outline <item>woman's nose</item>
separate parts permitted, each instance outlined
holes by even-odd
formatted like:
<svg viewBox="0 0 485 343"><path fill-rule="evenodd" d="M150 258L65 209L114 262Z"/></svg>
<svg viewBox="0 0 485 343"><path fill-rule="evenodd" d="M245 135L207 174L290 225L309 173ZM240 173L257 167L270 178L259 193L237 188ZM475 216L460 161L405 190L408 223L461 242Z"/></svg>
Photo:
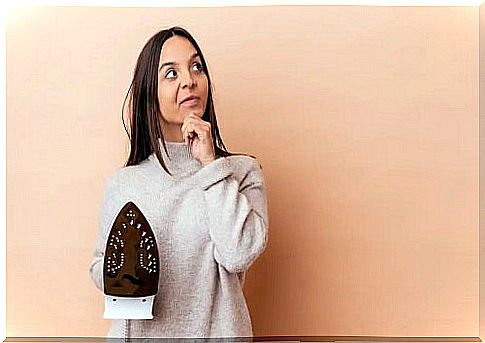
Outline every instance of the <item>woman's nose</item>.
<svg viewBox="0 0 485 343"><path fill-rule="evenodd" d="M182 87L186 87L186 86L190 88L194 86L195 84L195 80L192 74L190 73L189 73L183 78L182 83Z"/></svg>

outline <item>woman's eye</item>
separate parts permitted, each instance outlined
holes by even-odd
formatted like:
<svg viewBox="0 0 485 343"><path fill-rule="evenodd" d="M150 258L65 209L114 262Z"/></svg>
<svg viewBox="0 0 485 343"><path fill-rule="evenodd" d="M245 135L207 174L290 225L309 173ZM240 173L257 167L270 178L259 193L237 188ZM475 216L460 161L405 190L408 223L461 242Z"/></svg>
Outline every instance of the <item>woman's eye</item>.
<svg viewBox="0 0 485 343"><path fill-rule="evenodd" d="M201 71L203 68L201 64L197 62L193 64L195 65L193 66L197 66L197 71Z"/></svg>
<svg viewBox="0 0 485 343"><path fill-rule="evenodd" d="M172 78L176 76L176 74L175 70L172 69L168 71L165 76L167 78ZM169 77L170 72L171 73L174 73L174 76L173 77Z"/></svg>
<svg viewBox="0 0 485 343"><path fill-rule="evenodd" d="M172 79L176 77L177 76L177 72L173 69L171 69L166 72L165 77L168 79ZM198 72L202 72L203 71L203 67L201 63L196 62L196 63L193 64L194 70Z"/></svg>

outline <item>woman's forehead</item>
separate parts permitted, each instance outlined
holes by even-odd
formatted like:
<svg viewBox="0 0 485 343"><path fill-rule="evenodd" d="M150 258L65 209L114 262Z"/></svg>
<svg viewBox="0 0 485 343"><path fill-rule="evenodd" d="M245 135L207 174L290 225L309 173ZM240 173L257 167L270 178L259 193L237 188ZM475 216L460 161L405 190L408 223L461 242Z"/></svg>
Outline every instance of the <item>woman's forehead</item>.
<svg viewBox="0 0 485 343"><path fill-rule="evenodd" d="M184 37L179 36L175 36L168 39L163 45L161 50L160 59L160 63L169 62L174 62L192 59L197 53L196 49L189 40Z"/></svg>

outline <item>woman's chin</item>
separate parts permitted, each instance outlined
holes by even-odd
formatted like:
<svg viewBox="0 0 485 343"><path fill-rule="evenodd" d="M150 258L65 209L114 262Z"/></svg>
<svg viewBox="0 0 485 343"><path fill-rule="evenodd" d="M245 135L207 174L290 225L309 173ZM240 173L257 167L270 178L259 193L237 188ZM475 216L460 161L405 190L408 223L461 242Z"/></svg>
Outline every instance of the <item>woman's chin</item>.
<svg viewBox="0 0 485 343"><path fill-rule="evenodd" d="M183 118L187 117L188 115L193 114L199 117L202 117L204 112L205 111L201 108L195 108L191 109L184 109L183 114Z"/></svg>

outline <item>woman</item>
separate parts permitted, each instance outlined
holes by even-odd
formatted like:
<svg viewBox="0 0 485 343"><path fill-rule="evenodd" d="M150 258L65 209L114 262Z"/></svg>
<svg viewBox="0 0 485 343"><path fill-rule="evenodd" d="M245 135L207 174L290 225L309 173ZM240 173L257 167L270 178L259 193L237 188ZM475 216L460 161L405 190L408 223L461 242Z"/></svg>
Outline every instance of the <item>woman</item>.
<svg viewBox="0 0 485 343"><path fill-rule="evenodd" d="M153 320L113 320L108 337L249 337L253 335L250 317L242 289L245 272L266 247L268 227L267 202L264 178L259 162L251 156L227 152L219 133L213 103L210 77L202 52L193 37L183 28L173 27L157 33L147 41L138 59L129 93L130 97L131 151L126 165L110 176L106 182L99 220L99 233L90 268L90 274L97 288L103 290L103 261L107 235L120 209L129 201L135 202L147 219L156 237L160 261L160 279L153 307Z"/></svg>

